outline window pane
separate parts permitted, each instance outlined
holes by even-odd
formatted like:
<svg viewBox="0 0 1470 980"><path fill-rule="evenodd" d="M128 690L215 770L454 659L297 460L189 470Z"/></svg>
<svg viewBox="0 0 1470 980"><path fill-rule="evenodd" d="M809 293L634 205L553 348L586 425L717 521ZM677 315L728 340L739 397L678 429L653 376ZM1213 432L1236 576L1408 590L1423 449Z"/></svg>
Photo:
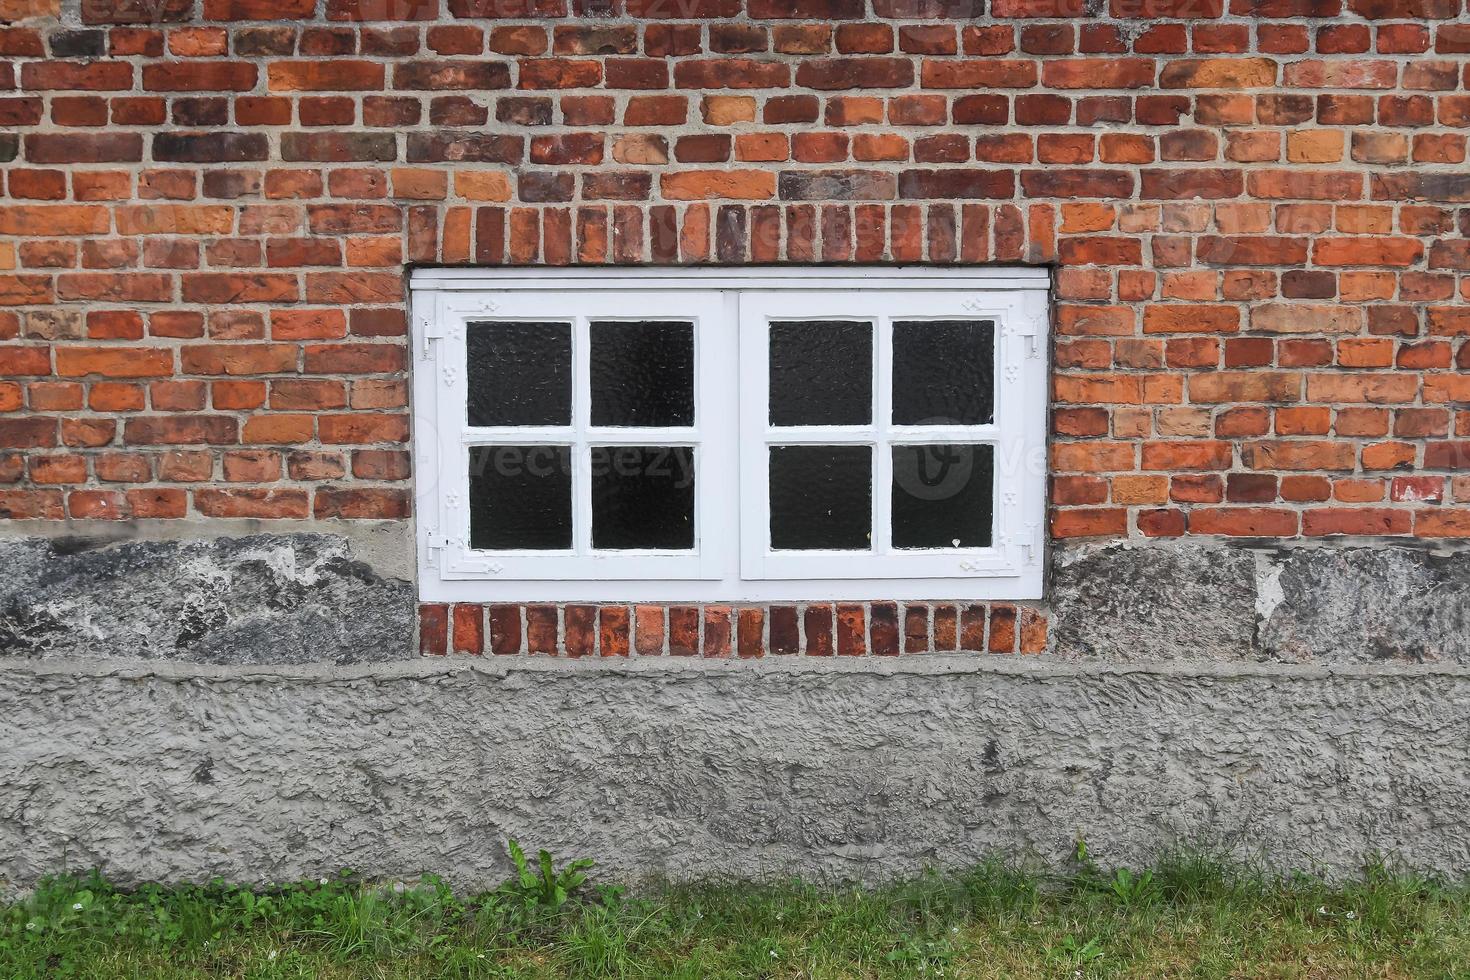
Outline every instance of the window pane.
<svg viewBox="0 0 1470 980"><path fill-rule="evenodd" d="M993 445L974 445L910 445L893 447L892 526L893 548L982 548L991 545L992 515Z"/></svg>
<svg viewBox="0 0 1470 980"><path fill-rule="evenodd" d="M694 423L694 352L693 329L691 322L661 321L622 322L612 321L592 321L590 331L591 424L598 426L688 426Z"/></svg>
<svg viewBox="0 0 1470 980"><path fill-rule="evenodd" d="M993 373L994 321L922 321L906 320L893 323L893 423L904 425L935 424L985 424L993 420Z"/></svg>
<svg viewBox="0 0 1470 980"><path fill-rule="evenodd" d="M770 448L769 468L771 545L773 549L813 549L869 550L871 546L872 459L869 446L779 446Z"/></svg>
<svg viewBox="0 0 1470 980"><path fill-rule="evenodd" d="M769 416L771 425L858 425L871 423L873 334L872 323L843 321L775 321L770 324L769 351Z"/></svg>
<svg viewBox="0 0 1470 980"><path fill-rule="evenodd" d="M571 459L569 446L497 446L470 448L470 547L474 549L530 549L563 550L572 547Z"/></svg>
<svg viewBox="0 0 1470 980"><path fill-rule="evenodd" d="M471 323L467 329L468 419L471 426L526 425L565 425L571 422L571 331L569 323L547 322L518 322L514 323Z"/></svg>
<svg viewBox="0 0 1470 980"><path fill-rule="evenodd" d="M689 550L694 547L694 451L688 447L595 446L591 448L592 500L592 542L595 549L644 549Z"/></svg>

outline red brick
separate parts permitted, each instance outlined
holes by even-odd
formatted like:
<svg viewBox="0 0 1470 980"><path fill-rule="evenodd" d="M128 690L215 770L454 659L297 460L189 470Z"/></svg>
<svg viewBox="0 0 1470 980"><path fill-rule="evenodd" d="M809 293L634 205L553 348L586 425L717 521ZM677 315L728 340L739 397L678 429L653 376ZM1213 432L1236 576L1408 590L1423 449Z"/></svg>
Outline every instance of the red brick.
<svg viewBox="0 0 1470 980"><path fill-rule="evenodd" d="M764 656L764 611L758 607L744 607L737 610L737 638L736 649L739 657L747 660Z"/></svg>
<svg viewBox="0 0 1470 980"><path fill-rule="evenodd" d="M731 634L731 609L726 606L706 606L703 610L703 640L702 655L706 658L729 658L732 649Z"/></svg>
<svg viewBox="0 0 1470 980"><path fill-rule="evenodd" d="M559 619L556 606L532 605L526 607L527 639L527 648L529 653L556 656L559 652Z"/></svg>
<svg viewBox="0 0 1470 980"><path fill-rule="evenodd" d="M604 657L628 657L630 648L629 632L630 622L628 607L620 605L608 605L599 607L599 654Z"/></svg>
<svg viewBox="0 0 1470 980"><path fill-rule="evenodd" d="M452 650L457 653L479 655L484 652L484 620L485 608L477 604L460 603L453 606L452 615Z"/></svg>
<svg viewBox="0 0 1470 980"><path fill-rule="evenodd" d="M420 604L419 609L419 655L444 655L448 649L449 606L441 604Z"/></svg>
<svg viewBox="0 0 1470 980"><path fill-rule="evenodd" d="M309 513L307 494L304 490L280 488L202 488L194 491L194 504L201 514L208 517L235 518L243 517L262 518L306 518Z"/></svg>
<svg viewBox="0 0 1470 980"><path fill-rule="evenodd" d="M695 607L676 606L668 609L668 645L669 653L674 656L698 656L700 651L700 610Z"/></svg>

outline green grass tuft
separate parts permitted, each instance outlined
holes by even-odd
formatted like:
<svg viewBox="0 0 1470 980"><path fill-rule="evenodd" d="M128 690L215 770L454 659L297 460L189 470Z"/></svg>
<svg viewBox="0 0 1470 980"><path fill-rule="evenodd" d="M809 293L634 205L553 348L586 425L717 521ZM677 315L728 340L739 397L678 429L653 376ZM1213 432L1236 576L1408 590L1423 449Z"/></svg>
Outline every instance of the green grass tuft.
<svg viewBox="0 0 1470 980"><path fill-rule="evenodd" d="M545 853L528 858L514 846L518 874L496 891L464 898L433 877L411 887L381 885L349 875L256 891L220 883L119 889L98 875L51 879L26 900L0 907L0 977L172 978L553 978L557 977L710 978L986 977L1005 978L1181 977L1470 977L1470 887L1400 874L1379 865L1340 885L1301 875L1278 876L1197 856L1171 857L1151 869L1102 872L1079 845L1074 873L1057 877L995 862L954 874L932 873L886 887L825 887L793 880L770 883L703 883L668 886L635 896L585 879L586 863L557 864Z"/></svg>

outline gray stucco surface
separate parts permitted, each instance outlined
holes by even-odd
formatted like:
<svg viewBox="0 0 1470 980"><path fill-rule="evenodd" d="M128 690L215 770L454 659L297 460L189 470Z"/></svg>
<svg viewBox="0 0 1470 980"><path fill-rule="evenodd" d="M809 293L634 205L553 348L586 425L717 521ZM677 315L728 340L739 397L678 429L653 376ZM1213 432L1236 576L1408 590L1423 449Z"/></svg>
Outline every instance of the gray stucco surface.
<svg viewBox="0 0 1470 980"><path fill-rule="evenodd" d="M777 873L874 879L1001 854L1063 861L1080 835L1104 863L1138 864L1177 844L1213 847L1290 866L1345 872L1376 851L1420 868L1466 873L1470 860L1470 551L1378 542L1331 542L1295 547L1165 541L1070 545L1053 554L1050 651L1041 657L926 656L824 660L772 657L753 663L636 658L617 664L522 657L424 661L413 657L414 597L408 524L291 531L252 523L204 537L193 527L7 529L0 542L0 889L24 887L47 873L100 867L120 879L281 880L351 868L392 878L437 871L470 888L503 879L505 838L597 860L609 878Z"/></svg>
<svg viewBox="0 0 1470 980"><path fill-rule="evenodd" d="M168 659L201 663L240 664L324 662L342 664L378 660L402 660L414 655L415 600L413 582L381 571L355 554L352 540L337 533L257 534L177 540L132 540L85 533L65 536L0 538L0 656L67 656Z"/></svg>
<svg viewBox="0 0 1470 980"><path fill-rule="evenodd" d="M23 887L44 873L97 866L122 879L280 880L350 868L378 876L440 871L467 888L501 880L505 838L599 861L604 878L801 871L826 877L878 879L930 865L959 865L996 853L1062 860L1080 835L1105 863L1138 863L1179 841L1226 847L1291 866L1350 871L1371 851L1389 852L1416 867L1465 872L1470 860L1470 676L1457 667L1126 666L928 656L893 662L632 663L616 666L526 660L244 670L191 665L13 660L0 666L0 874L5 888Z"/></svg>

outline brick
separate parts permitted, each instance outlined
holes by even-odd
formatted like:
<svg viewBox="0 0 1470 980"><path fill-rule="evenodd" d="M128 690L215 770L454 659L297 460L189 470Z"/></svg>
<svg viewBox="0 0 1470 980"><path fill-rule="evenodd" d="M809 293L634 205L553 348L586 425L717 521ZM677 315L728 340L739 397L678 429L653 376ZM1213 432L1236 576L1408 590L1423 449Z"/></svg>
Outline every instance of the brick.
<svg viewBox="0 0 1470 980"><path fill-rule="evenodd" d="M452 607L451 649L456 653L475 655L483 654L484 646L484 607L477 604L459 603Z"/></svg>
<svg viewBox="0 0 1470 980"><path fill-rule="evenodd" d="M1160 72L1159 84L1161 88L1236 89L1262 88L1272 85L1276 79L1276 62L1263 58L1221 58L1217 59L1182 59L1168 62Z"/></svg>
<svg viewBox="0 0 1470 980"><path fill-rule="evenodd" d="M702 657L721 659L730 657L732 649L731 626L731 609L726 606L705 606L703 610L703 636Z"/></svg>
<svg viewBox="0 0 1470 980"><path fill-rule="evenodd" d="M312 515L318 519L351 519L382 520L403 519L410 515L409 493L404 490L376 488L323 488L316 491Z"/></svg>
<svg viewBox="0 0 1470 980"><path fill-rule="evenodd" d="M1048 61L1043 64L1041 80L1044 87L1067 89L1132 89L1152 87L1155 77L1155 63L1152 59L1138 58L1075 58Z"/></svg>
<svg viewBox="0 0 1470 980"><path fill-rule="evenodd" d="M559 618L557 608L553 606L533 605L526 607L526 636L528 653L535 654L557 655L560 649L559 636Z"/></svg>
<svg viewBox="0 0 1470 980"><path fill-rule="evenodd" d="M127 90L133 87L133 68L130 63L119 61L72 61L54 60L23 62L20 72L20 87L25 90L44 91L70 90L103 91Z"/></svg>
<svg viewBox="0 0 1470 980"><path fill-rule="evenodd" d="M910 199L1009 199L1015 193L1015 178L1013 172L1002 170L946 169L942 170L916 170L903 170L899 176L899 196Z"/></svg>
<svg viewBox="0 0 1470 980"><path fill-rule="evenodd" d="M929 607L923 604L907 603L904 608L904 644L903 649L905 653L921 653L928 652L930 643L929 632Z"/></svg>
<svg viewBox="0 0 1470 980"><path fill-rule="evenodd" d="M922 87L930 89L958 89L1029 88L1037 83L1037 70L1034 62L1015 60L974 60L954 61L926 60L923 65L920 80Z"/></svg>
<svg viewBox="0 0 1470 980"><path fill-rule="evenodd" d="M495 655L514 655L520 653L522 640L521 617L521 608L514 605L499 604L488 607L488 620L490 651ZM555 618L553 610L551 621L552 647L555 647Z"/></svg>
<svg viewBox="0 0 1470 980"><path fill-rule="evenodd" d="M202 415L184 416L139 416L128 418L124 424L124 442L135 445L231 444L237 440L237 422L233 417Z"/></svg>
<svg viewBox="0 0 1470 980"><path fill-rule="evenodd" d="M273 92L327 91L332 92L380 90L384 88L386 74L384 66L374 62L339 59L330 60L276 61L267 66L267 89Z"/></svg>
<svg viewBox="0 0 1470 980"><path fill-rule="evenodd" d="M184 92L217 91L248 91L256 85L257 70L255 65L243 62L178 62L180 63L145 65L142 74L142 88L148 91Z"/></svg>
<svg viewBox="0 0 1470 980"><path fill-rule="evenodd" d="M185 163L224 163L267 160L269 153L269 138L263 133L157 133L152 139L152 156L155 161Z"/></svg>
<svg viewBox="0 0 1470 980"><path fill-rule="evenodd" d="M567 656L573 658L591 656L595 651L597 636L595 627L596 607L589 605L569 605L564 608L564 648Z"/></svg>
<svg viewBox="0 0 1470 980"><path fill-rule="evenodd" d="M790 68L783 63L739 58L681 60L674 67L674 84L676 88L712 89L729 88L787 88L791 80Z"/></svg>
<svg viewBox="0 0 1470 980"><path fill-rule="evenodd" d="M165 348L77 347L61 347L56 350L56 370L58 375L65 377L80 377L89 375L116 378L169 376L173 370L173 356L171 351Z"/></svg>
<svg viewBox="0 0 1470 980"><path fill-rule="evenodd" d="M628 606L601 606L598 611L599 653L601 657L627 657L629 653L629 617Z"/></svg>
<svg viewBox="0 0 1470 980"><path fill-rule="evenodd" d="M776 185L775 175L767 171L753 170L724 170L720 171L688 171L662 174L660 185L664 197L671 200L704 200L715 199L764 200L775 196Z"/></svg>
<svg viewBox="0 0 1470 980"><path fill-rule="evenodd" d="M480 90L504 89L512 86L508 64L495 62L437 59L432 61L402 62L393 66L392 87L397 90L412 91Z"/></svg>
<svg viewBox="0 0 1470 980"><path fill-rule="evenodd" d="M986 650L992 653L1015 653L1017 642L1017 610L1012 604L998 603L990 607L989 634Z"/></svg>
<svg viewBox="0 0 1470 980"><path fill-rule="evenodd" d="M141 135L128 133L27 133L23 138L26 160L31 164L48 164L122 162L142 161L143 143Z"/></svg>
<svg viewBox="0 0 1470 980"><path fill-rule="evenodd" d="M737 631L736 652L741 659L753 659L762 657L765 653L764 642L764 611L758 607L745 607L737 610Z"/></svg>
<svg viewBox="0 0 1470 980"><path fill-rule="evenodd" d="M1258 507L1212 507L1208 508L1196 508L1189 516L1189 526L1192 533L1229 536L1271 537L1294 536L1298 528L1298 517L1295 512L1281 509Z"/></svg>

